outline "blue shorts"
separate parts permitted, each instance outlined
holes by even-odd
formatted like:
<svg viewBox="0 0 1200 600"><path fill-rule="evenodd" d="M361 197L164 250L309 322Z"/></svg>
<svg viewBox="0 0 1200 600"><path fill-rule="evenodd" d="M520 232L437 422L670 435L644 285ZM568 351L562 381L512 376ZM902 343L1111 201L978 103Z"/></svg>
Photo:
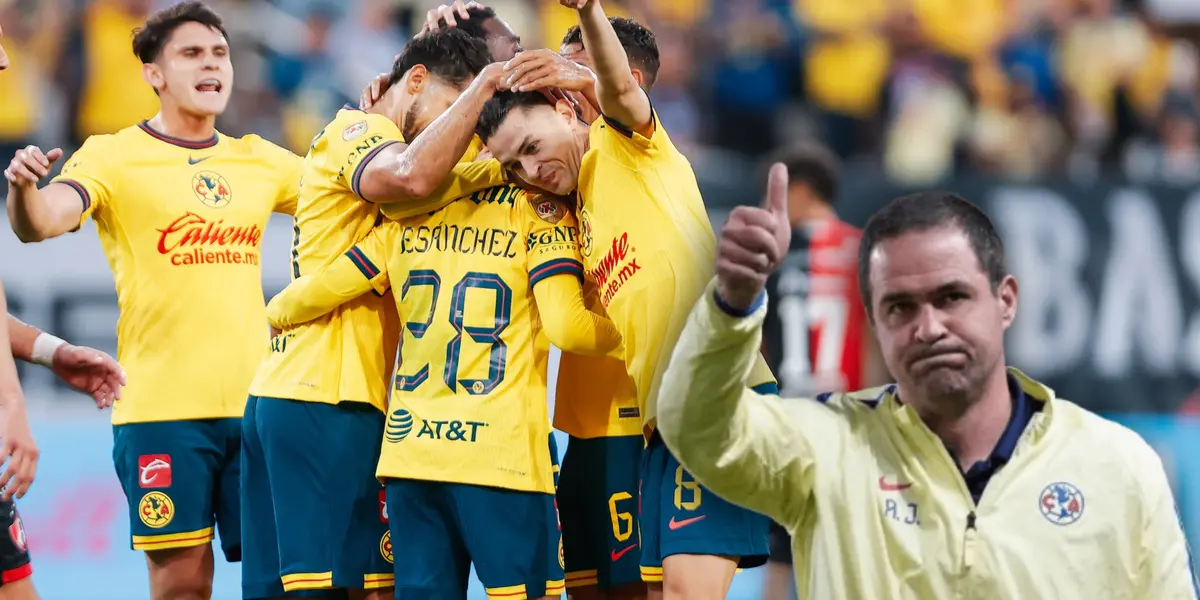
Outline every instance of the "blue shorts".
<svg viewBox="0 0 1200 600"><path fill-rule="evenodd" d="M661 582L663 558L675 554L691 554L740 557L738 568L752 568L765 564L769 553L768 538L769 518L725 501L698 483L671 454L656 431L651 438L642 458L641 477L641 538L642 546L641 575L645 582Z"/></svg>
<svg viewBox="0 0 1200 600"><path fill-rule="evenodd" d="M403 540L404 555L395 565L395 599L400 600L461 600L466 598L471 564L489 596L513 600L561 595L565 589L562 564L562 548L553 495L455 483L390 478L385 485L393 540Z"/></svg>
<svg viewBox="0 0 1200 600"><path fill-rule="evenodd" d="M586 439L570 437L563 463L557 498L562 528L567 588L595 585L602 590L640 581L639 565L641 554L639 547L637 514L638 472L644 445L643 435Z"/></svg>
<svg viewBox="0 0 1200 600"><path fill-rule="evenodd" d="M240 441L241 425L239 418L131 423L113 426L113 460L116 472L128 502L132 550L153 551L210 544L214 537L214 526L220 534L222 548L228 562L241 561L241 534L239 500Z"/></svg>
<svg viewBox="0 0 1200 600"><path fill-rule="evenodd" d="M355 589L378 589L392 586L392 560L383 488L375 477L384 427L384 415L371 405L345 402L338 405L250 396L243 421L242 505L244 514L242 582L244 599L300 596L302 590Z"/></svg>

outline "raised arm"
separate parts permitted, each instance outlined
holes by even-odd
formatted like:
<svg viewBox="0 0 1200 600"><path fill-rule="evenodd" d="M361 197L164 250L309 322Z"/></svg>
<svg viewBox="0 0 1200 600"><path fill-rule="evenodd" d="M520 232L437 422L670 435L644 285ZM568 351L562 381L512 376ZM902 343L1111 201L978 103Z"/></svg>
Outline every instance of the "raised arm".
<svg viewBox="0 0 1200 600"><path fill-rule="evenodd" d="M281 330L316 319L332 311L343 304L373 290L381 294L389 288L389 281L385 266L390 239L400 227L392 222L385 222L376 228L361 242L323 268L294 280L268 303L267 314L270 325Z"/></svg>
<svg viewBox="0 0 1200 600"><path fill-rule="evenodd" d="M632 74L626 53L601 5L600 0L559 0L565 5L578 8L581 30L584 40L584 47L591 60L596 79L596 96L602 115L646 137L650 137L654 130L654 120L650 100Z"/></svg>
<svg viewBox="0 0 1200 600"><path fill-rule="evenodd" d="M62 150L56 148L45 154L35 146L30 146L17 152L4 172L8 184L7 211L11 226L18 239L25 243L36 242L56 237L77 229L92 200L86 187L76 182L56 182L39 189L37 183L48 175L52 164L63 156Z"/></svg>
<svg viewBox="0 0 1200 600"><path fill-rule="evenodd" d="M473 138L476 125L484 104L496 93L503 70L503 63L494 63L481 71L450 108L431 123L428 128L408 144L394 143L384 147L368 160L358 177L355 189L363 199L377 203L408 203L427 198L436 191L465 153ZM503 181L466 191L467 195Z"/></svg>

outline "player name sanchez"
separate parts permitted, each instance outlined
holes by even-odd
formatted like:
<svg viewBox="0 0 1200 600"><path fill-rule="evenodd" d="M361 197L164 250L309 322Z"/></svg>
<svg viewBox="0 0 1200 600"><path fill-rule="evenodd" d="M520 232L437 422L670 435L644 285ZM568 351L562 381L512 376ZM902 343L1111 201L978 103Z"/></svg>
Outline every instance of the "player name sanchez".
<svg viewBox="0 0 1200 600"><path fill-rule="evenodd" d="M516 258L519 245L520 235L517 231L500 228L483 228L454 224L442 223L437 225L405 226L401 234L401 254L418 254L430 252L451 252L469 255L479 255L503 258Z"/></svg>

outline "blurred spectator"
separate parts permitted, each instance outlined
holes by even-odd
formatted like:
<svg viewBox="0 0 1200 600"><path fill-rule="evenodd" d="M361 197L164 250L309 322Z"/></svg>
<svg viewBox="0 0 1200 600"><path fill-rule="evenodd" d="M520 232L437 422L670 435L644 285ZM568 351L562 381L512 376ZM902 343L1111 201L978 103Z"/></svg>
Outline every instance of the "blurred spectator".
<svg viewBox="0 0 1200 600"><path fill-rule="evenodd" d="M154 8L152 0L94 0L85 7L79 19L76 36L75 59L80 67L77 94L72 95L79 100L72 112L76 117L74 130L76 141L80 142L90 135L112 133L145 119L151 118L158 110L158 102L153 90L142 78L142 64L132 52L131 31L143 23L148 13Z"/></svg>

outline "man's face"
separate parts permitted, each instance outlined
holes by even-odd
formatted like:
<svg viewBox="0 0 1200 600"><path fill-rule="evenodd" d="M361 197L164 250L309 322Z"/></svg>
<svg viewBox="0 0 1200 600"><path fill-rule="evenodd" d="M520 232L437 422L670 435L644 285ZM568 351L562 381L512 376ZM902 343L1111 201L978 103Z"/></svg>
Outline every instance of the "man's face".
<svg viewBox="0 0 1200 600"><path fill-rule="evenodd" d="M428 72L423 65L417 65L407 73L401 81L400 97L399 102L404 114L404 120L402 124L402 133L407 143L411 143L438 117L449 109L463 91L442 81Z"/></svg>
<svg viewBox="0 0 1200 600"><path fill-rule="evenodd" d="M1008 275L994 292L966 235L956 226L946 226L924 231L914 231L879 243L870 255L869 274L874 327L887 366L917 409L943 412L965 410L967 403L978 397L986 380L1003 358L1003 335L1015 316L1017 303L1017 282Z"/></svg>
<svg viewBox="0 0 1200 600"><path fill-rule="evenodd" d="M176 28L163 48L159 57L152 64L144 66L144 75L147 81L159 91L161 96L173 99L185 112L207 116L219 115L226 109L232 89L233 73L227 40L217 31L197 22L187 22Z"/></svg>
<svg viewBox="0 0 1200 600"><path fill-rule="evenodd" d="M0 46L0 70L6 69L9 65L9 60L7 55L1 43ZM3 35L2 29L0 29L0 39Z"/></svg>
<svg viewBox="0 0 1200 600"><path fill-rule="evenodd" d="M553 106L542 104L512 110L486 143L494 158L500 161L508 171L532 185L556 195L565 195L576 188L583 152L574 128L577 120L573 107L565 101L560 101Z"/></svg>
<svg viewBox="0 0 1200 600"><path fill-rule="evenodd" d="M510 27L502 20L498 18L491 18L482 23L486 36L485 40L488 46L493 62L505 62L511 59L521 50L520 39Z"/></svg>

